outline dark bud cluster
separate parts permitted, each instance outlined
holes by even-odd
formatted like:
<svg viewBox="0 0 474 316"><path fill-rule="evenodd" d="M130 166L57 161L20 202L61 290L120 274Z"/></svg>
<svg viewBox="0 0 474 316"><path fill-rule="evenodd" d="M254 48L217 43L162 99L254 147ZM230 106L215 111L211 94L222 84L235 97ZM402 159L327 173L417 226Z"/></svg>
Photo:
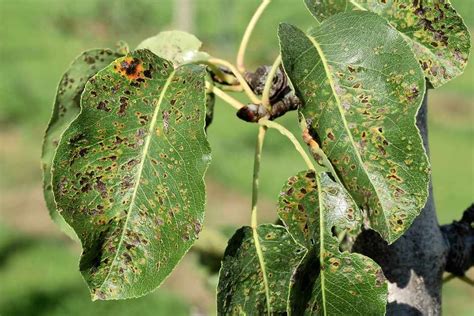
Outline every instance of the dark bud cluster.
<svg viewBox="0 0 474 316"><path fill-rule="evenodd" d="M292 91L288 84L288 80L281 66L279 68L276 72L272 82L272 86L270 90L270 102L271 104L275 103L286 95ZM271 66L259 66L255 72L247 72L244 77L254 92L258 95L262 95L267 78L271 70Z"/></svg>
<svg viewBox="0 0 474 316"><path fill-rule="evenodd" d="M248 122L256 122L260 119L265 117L271 120L273 120L285 114L286 112L296 110L300 106L301 102L294 94L289 85L288 80L281 66L277 71L273 79L272 86L270 90L270 96L271 112L261 105L250 104L242 108L237 112L237 116L241 119ZM262 95L264 89L265 83L271 69L269 66L259 66L255 72L248 72L245 74L245 78L252 90L258 95Z"/></svg>

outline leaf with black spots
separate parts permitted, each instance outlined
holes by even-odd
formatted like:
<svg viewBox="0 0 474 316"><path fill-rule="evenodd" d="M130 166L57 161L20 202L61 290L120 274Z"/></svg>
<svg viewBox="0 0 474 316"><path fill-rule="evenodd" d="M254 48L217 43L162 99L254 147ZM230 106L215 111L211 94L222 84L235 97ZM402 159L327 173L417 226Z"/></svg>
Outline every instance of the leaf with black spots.
<svg viewBox="0 0 474 316"><path fill-rule="evenodd" d="M318 173L314 171L304 171L289 179L281 191L278 210L279 216L292 236L307 247L308 252L292 280L288 309L288 314L299 315L383 315L385 311L387 291L387 286L381 268L371 259L360 254L352 253L342 248L352 243L359 232L362 222L362 215L350 196L342 186L334 181L325 173Z"/></svg>
<svg viewBox="0 0 474 316"><path fill-rule="evenodd" d="M62 134L69 125L77 116L80 110L80 99L86 83L90 78L117 58L123 55L108 49L94 49L85 52L78 56L72 63L62 77L58 86L51 119L50 120L44 138L41 158L43 174L43 187L45 200L51 217L56 224L66 233L73 238L77 238L72 230L57 211L52 190L51 175L51 168L55 152Z"/></svg>
<svg viewBox="0 0 474 316"><path fill-rule="evenodd" d="M255 230L247 226L240 228L230 240L225 252L220 273L217 294L217 309L219 315L265 315L285 314L286 310L289 291L290 280L306 252L305 248L296 242L284 227L270 224L264 224L258 226Z"/></svg>
<svg viewBox="0 0 474 316"><path fill-rule="evenodd" d="M470 46L470 34L460 15L456 11L449 0L432 0L428 1L416 0L391 0L387 1L373 0L305 0L307 7L318 20L322 21L334 14L350 10L367 10L375 13L388 20L388 22L400 32L411 47L423 69L426 77L434 88L440 87L447 82L463 73L468 61ZM354 32L360 31L354 28Z"/></svg>
<svg viewBox="0 0 474 316"><path fill-rule="evenodd" d="M204 67L193 65L185 65L175 69L171 63L146 50L137 50L117 60L89 80L82 95L80 115L65 132L58 147L53 166L53 188L56 202L68 224L73 228L82 242L83 252L80 264L80 269L91 290L93 299L121 299L141 296L151 291L161 284L192 245L201 229L204 215L205 191L203 177L210 160L210 150L204 130L206 97L204 79L206 73Z"/></svg>
<svg viewBox="0 0 474 316"><path fill-rule="evenodd" d="M382 18L370 12L356 11L336 15L326 20L307 34L288 24L281 24L279 33L283 64L300 100L304 103L299 110L304 118L312 136L317 141L332 163L343 183L359 206L368 212L371 227L380 233L391 244L405 232L420 212L427 199L430 168L419 131L415 123L415 117L422 102L425 89L424 76L413 54L401 35Z"/></svg>

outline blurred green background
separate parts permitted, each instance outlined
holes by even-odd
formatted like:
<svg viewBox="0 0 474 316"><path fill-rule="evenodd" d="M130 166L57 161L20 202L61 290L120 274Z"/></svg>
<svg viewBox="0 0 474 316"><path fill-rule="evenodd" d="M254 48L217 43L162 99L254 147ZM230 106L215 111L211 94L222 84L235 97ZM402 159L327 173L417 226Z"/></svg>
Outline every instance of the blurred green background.
<svg viewBox="0 0 474 316"><path fill-rule="evenodd" d="M174 0L100 0L0 0L0 303L0 315L128 315L135 312L144 315L181 315L214 313L215 278L209 278L205 270L197 266L195 254L190 253L160 289L141 299L118 302L90 302L87 289L77 269L80 248L62 235L50 220L42 198L40 165L39 160L43 133L49 118L56 87L62 73L81 51L96 47L112 47L122 38L133 48L143 39L160 31L183 27L192 30L205 44L204 49L216 56L232 60L247 22L258 4L259 0L191 0L193 19L182 20ZM473 141L474 65L471 61L464 75L436 91L430 92L429 101L430 142L435 196L440 224L459 218L474 196L474 147ZM206 225L215 227L225 225L236 227L249 223L250 191L256 126L238 120L231 108L218 102L213 123L208 131L213 152L213 161L206 179L209 191ZM247 57L248 68L261 64L270 64L279 52L275 28L281 20L306 28L313 23L301 0L274 0L259 23L250 45ZM281 186L287 178L304 167L291 145L277 133L270 131L265 144L261 179L262 197L261 221L274 219L274 204ZM472 315L474 288L454 279L443 288L443 309L445 315ZM474 28L474 6L472 0L452 0L455 6L471 29ZM296 131L296 117L292 113L279 121Z"/></svg>

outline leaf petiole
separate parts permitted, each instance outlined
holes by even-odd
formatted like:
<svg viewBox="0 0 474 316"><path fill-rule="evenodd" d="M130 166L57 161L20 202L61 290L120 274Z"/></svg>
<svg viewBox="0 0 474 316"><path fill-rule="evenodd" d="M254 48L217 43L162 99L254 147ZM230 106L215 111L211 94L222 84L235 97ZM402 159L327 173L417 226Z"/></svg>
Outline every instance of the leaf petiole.
<svg viewBox="0 0 474 316"><path fill-rule="evenodd" d="M252 229L256 229L258 224L257 215L258 194L259 184L259 175L260 169L261 159L263 144L267 129L267 127L263 125L260 125L258 132L257 140L254 159L253 181L252 188L252 197L251 220L251 225Z"/></svg>
<svg viewBox="0 0 474 316"><path fill-rule="evenodd" d="M206 88L211 89L212 89L213 93L222 100L233 107L238 110L245 106L241 102L234 98L217 87L206 81Z"/></svg>
<svg viewBox="0 0 474 316"><path fill-rule="evenodd" d="M263 92L262 95L262 105L266 107L267 111L272 114L272 107L270 103L270 94L271 88L273 84L273 79L277 71L277 70L281 63L282 59L281 60L281 55L278 55L278 56L275 60L269 73L266 79Z"/></svg>
<svg viewBox="0 0 474 316"><path fill-rule="evenodd" d="M252 236L253 234L254 243L257 255L262 272L264 286L265 288L265 292L267 308L269 314L271 310L270 301L270 294L266 271L266 266L264 261L262 248L261 246L257 229L258 223L257 207L258 201L259 177L260 168L263 145L264 140L266 133L267 127L262 125L259 127L256 146L254 160L253 180L252 187L252 197L251 220Z"/></svg>
<svg viewBox="0 0 474 316"><path fill-rule="evenodd" d="M248 44L251 35L256 25L262 14L271 1L272 0L263 0L259 6L252 17L246 29L241 42L238 53L236 62L238 70L242 73L246 72L245 71L245 67L244 62L245 54Z"/></svg>
<svg viewBox="0 0 474 316"><path fill-rule="evenodd" d="M234 75L251 101L253 103L257 105L261 104L261 100L258 98L250 87L247 82L243 77L241 73L236 69L236 67L229 62L225 60L217 58L210 58L209 57L208 62L213 64L216 65L221 65L226 67L231 70Z"/></svg>
<svg viewBox="0 0 474 316"><path fill-rule="evenodd" d="M313 170L317 170L315 166L309 157L306 152L296 138L293 133L292 133L287 129L283 126L273 121L271 121L267 119L262 119L258 121L258 124L263 125L267 127L275 129L290 140L294 146L297 151L303 159L308 168L309 169ZM317 168L320 169L322 168Z"/></svg>
<svg viewBox="0 0 474 316"><path fill-rule="evenodd" d="M230 86L224 85L222 85L220 86L221 90L225 91L234 92L243 92L243 89L241 85L234 85Z"/></svg>

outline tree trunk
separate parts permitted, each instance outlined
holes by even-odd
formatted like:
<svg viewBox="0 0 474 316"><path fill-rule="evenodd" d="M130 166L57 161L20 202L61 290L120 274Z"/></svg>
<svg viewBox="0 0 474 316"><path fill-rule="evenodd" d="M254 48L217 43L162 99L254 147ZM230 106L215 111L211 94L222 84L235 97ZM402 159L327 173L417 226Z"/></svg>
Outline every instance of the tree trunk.
<svg viewBox="0 0 474 316"><path fill-rule="evenodd" d="M442 275L444 271L448 250L448 246L442 234L437 220L431 182L430 180L429 196L426 204L421 213L415 220L407 232L391 245L387 244L378 234L370 230L360 235L353 249L372 258L381 266L388 281L389 296L388 296L387 315L441 315L441 297ZM427 121L427 93L417 116L417 125L420 130L425 148L429 155Z"/></svg>

